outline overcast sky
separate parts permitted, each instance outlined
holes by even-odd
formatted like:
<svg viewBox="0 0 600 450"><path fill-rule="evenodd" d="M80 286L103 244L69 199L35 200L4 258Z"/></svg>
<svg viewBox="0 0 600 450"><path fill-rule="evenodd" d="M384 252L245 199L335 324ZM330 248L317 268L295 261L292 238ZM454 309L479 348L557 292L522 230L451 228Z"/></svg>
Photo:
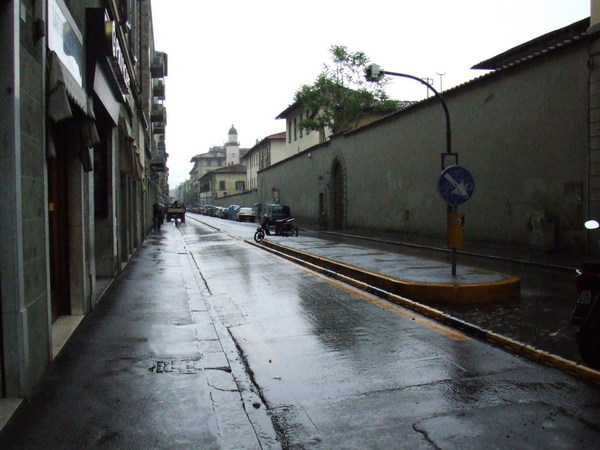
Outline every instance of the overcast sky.
<svg viewBox="0 0 600 450"><path fill-rule="evenodd" d="M323 64L330 61L329 47L333 45L345 45L351 51L361 51L384 69L432 79L435 87L443 90L461 84L485 73L469 69L473 65L529 40L590 16L590 0L384 0L374 1L338 0L303 0L299 3L277 0L152 0L156 50L168 53L169 72L166 81L167 126L166 131L170 189L187 180L193 166L189 161L194 155L207 152L212 146L225 144L230 126L234 124L242 148L249 148L266 136L285 131L285 121L274 118L293 102L294 93L301 85L313 83ZM418 100L427 97L426 87L412 80L394 78L387 88L388 95L399 100Z"/></svg>

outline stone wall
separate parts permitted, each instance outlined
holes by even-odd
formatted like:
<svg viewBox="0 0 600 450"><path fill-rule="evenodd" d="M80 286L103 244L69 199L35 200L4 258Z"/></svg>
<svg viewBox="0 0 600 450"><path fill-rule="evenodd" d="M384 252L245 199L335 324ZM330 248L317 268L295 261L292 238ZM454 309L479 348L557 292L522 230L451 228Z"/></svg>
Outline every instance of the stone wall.
<svg viewBox="0 0 600 450"><path fill-rule="evenodd" d="M580 252L585 235L580 226L586 213L583 202L578 203L572 192L587 192L588 120L588 50L585 41L483 77L444 93L451 117L452 150L459 154L459 163L473 174L476 186L473 197L458 209L466 214L466 239L547 249L558 248ZM404 111L344 135L333 137L330 142L307 150L260 173L258 191L260 202L268 201L273 189L278 190L281 202L290 205L293 214L300 222L317 223L321 201L330 225L337 222L345 229L358 228L446 237L446 206L436 189L441 170L441 154L446 151L445 119L441 105L435 96ZM337 208L334 193L336 189L343 193ZM337 189L333 168L339 164ZM542 235L534 235L537 226Z"/></svg>

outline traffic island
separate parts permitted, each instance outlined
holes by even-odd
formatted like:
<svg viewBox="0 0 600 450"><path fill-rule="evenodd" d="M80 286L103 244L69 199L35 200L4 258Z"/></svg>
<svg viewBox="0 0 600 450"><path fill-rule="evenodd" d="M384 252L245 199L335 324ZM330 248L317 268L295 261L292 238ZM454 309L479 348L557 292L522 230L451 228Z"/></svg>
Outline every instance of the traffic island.
<svg viewBox="0 0 600 450"><path fill-rule="evenodd" d="M417 258L399 257L393 266L381 264L381 272L377 267L377 261L367 260L369 256L353 255L354 265L298 248L300 242L294 241L296 247L285 245L267 238L260 244L263 248L292 258L297 262L310 264L313 269L318 268L322 271L330 272L329 276L348 278L367 285L372 289L377 289L427 304L442 303L477 303L507 301L520 297L520 281L517 277L470 268L463 268L460 276L453 277L447 273L447 268L443 264Z"/></svg>

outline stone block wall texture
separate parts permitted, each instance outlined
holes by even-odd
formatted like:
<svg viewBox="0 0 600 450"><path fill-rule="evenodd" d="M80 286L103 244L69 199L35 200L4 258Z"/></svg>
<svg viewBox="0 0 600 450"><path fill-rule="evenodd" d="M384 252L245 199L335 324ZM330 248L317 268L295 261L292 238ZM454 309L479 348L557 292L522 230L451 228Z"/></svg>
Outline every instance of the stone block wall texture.
<svg viewBox="0 0 600 450"><path fill-rule="evenodd" d="M458 209L466 214L466 237L473 240L531 247L529 220L532 215L543 212L556 223L558 247L569 244L562 231L566 186L579 185L587 192L588 180L588 47L583 43L536 58L535 63L526 63L486 76L444 93L451 117L452 151L459 154L459 163L473 174L476 185L472 198ZM437 190L441 167L441 154L446 151L445 117L439 101L433 97L404 111L349 133L333 137L329 143L309 149L288 160L264 170L259 177L258 195L263 202L268 199L273 188L279 190L281 202L289 204L298 221L317 223L320 195L324 197L329 224L334 223L333 168L337 161L342 166L344 193L344 229L358 228L446 237L446 205Z"/></svg>

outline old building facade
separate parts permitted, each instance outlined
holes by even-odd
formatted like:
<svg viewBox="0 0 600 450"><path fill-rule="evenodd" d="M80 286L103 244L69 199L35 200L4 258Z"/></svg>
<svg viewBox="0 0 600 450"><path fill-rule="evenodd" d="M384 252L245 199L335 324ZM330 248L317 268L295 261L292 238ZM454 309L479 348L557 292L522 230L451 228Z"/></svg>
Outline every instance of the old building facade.
<svg viewBox="0 0 600 450"><path fill-rule="evenodd" d="M205 153L196 155L190 160L194 165L190 172L190 189L186 196L180 196L191 206L201 206L213 204L215 199L236 193L242 192L247 188L246 171L244 164L247 148L240 148L237 129L232 125L228 132L227 141L223 146L214 146ZM239 176L243 171L243 179Z"/></svg>
<svg viewBox="0 0 600 450"><path fill-rule="evenodd" d="M246 189L246 166L239 164L233 164L217 169L211 171L207 173L199 180L200 192L200 206L218 204L218 200L233 195L243 193Z"/></svg>
<svg viewBox="0 0 600 450"><path fill-rule="evenodd" d="M28 394L60 347L59 335L68 334L94 306L102 291L120 271L131 255L142 242L151 226L151 206L167 189L166 150L164 143L166 116L164 108L155 115L164 97L164 78L167 74L166 53L155 52L150 1L110 1L24 0L3 2L0 6L0 78L2 97L0 104L1 165L0 194L3 204L13 206L0 210L0 225L2 232L0 271L1 332L0 359L0 382L2 397L18 397Z"/></svg>
<svg viewBox="0 0 600 450"><path fill-rule="evenodd" d="M295 102L279 113L276 119L284 119L286 128L286 156L290 157L313 146L326 141L331 134L331 130L327 129L321 131L321 132L305 130L300 127L301 122L311 117L311 111L306 110L301 104Z"/></svg>
<svg viewBox="0 0 600 450"><path fill-rule="evenodd" d="M286 133L282 132L268 136L261 140L244 155L242 162L247 168L247 177L246 188L249 190L256 190L258 186L258 172L268 167L272 164L281 161L287 157L286 146Z"/></svg>

